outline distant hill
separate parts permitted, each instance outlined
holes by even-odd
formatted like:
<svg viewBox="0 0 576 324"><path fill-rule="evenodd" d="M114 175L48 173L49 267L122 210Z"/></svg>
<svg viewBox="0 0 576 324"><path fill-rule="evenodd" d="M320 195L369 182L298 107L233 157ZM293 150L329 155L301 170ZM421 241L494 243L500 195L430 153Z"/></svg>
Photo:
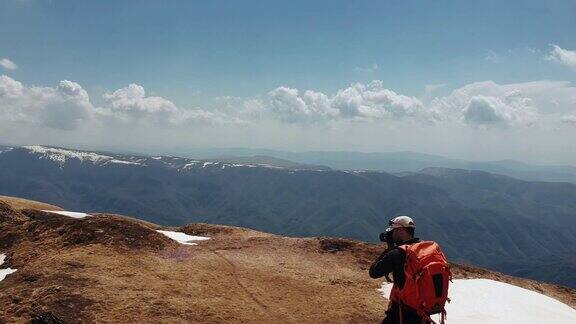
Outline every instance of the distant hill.
<svg viewBox="0 0 576 324"><path fill-rule="evenodd" d="M576 166L533 165L513 160L489 161L470 161L448 158L436 155L411 152L389 152L371 153L336 151L291 152L259 149L237 149L199 149L190 151L182 150L182 154L215 158L228 155L243 156L264 155L288 160L300 163L316 165L324 165L333 169L344 170L359 170L380 171L394 173L407 171L414 172L430 167L477 170L506 175L528 181L576 182Z"/></svg>
<svg viewBox="0 0 576 324"><path fill-rule="evenodd" d="M388 302L379 290L383 281L371 279L367 270L372 261L382 252L384 246L351 240L326 237L292 238L236 227L195 223L180 227L163 227L119 215L95 214L78 219L33 209L16 210L0 200L0 270L11 269L6 278L0 278L0 322L13 323L28 322L53 323L100 322L162 322L219 323L224 322L341 323L363 323L378 322L383 318ZM522 294L531 293L547 305L533 304L509 305L510 301L494 298L494 294L482 296L477 285L474 292L487 303L505 303L508 308L515 306L521 309L540 310L534 321L548 320L551 315L560 321L576 318L576 290L565 287L512 277L475 267L452 263L451 268L455 280L454 287L461 282L479 282L461 279L484 278L487 283L508 283ZM166 231L179 236L193 239L196 245L183 244L165 235ZM449 307L466 304L466 300L454 289ZM495 315L483 309L480 315L490 319ZM462 312L456 309L448 314L448 320Z"/></svg>
<svg viewBox="0 0 576 324"><path fill-rule="evenodd" d="M273 166L162 156L119 155L107 153L34 146L5 149L0 155L0 194L45 201L73 211L110 212L133 216L162 225L179 226L192 222L213 223L240 226L290 236L330 236L375 241L391 217L406 213L416 218L419 236L439 241L452 259L536 279L559 283L575 287L576 223L576 185L568 183L530 182L484 172L442 169L427 169L420 173L405 173L400 176L379 172L292 169ZM553 264L555 269L546 269L545 264Z"/></svg>
<svg viewBox="0 0 576 324"><path fill-rule="evenodd" d="M301 163L297 163L292 161L287 160L263 155L256 155L254 156L225 156L219 157L215 159L213 158L208 160L216 162L224 162L236 164L251 165L267 166L272 167L276 167L288 169L309 170L322 170L326 171L331 169L327 166L315 165L310 165Z"/></svg>
<svg viewBox="0 0 576 324"><path fill-rule="evenodd" d="M522 224L512 225L508 228L503 228L507 236L526 235L526 245L517 246L517 241L513 240L504 243L508 249L517 249L520 253L512 260L501 260L497 268L512 274L529 277L538 277L544 280L567 282L573 282L572 275L559 269L566 268L576 270L576 254L568 254L556 253L552 250L544 253L536 253L537 248L533 244L537 244L534 237L541 236L547 224L557 228L564 228L556 233L557 237L552 239L568 243L574 238L570 233L576 231L576 198L573 184L563 183L529 182L481 171L475 171L456 169L428 168L416 173L404 173L402 178L415 182L433 186L449 194L450 198L470 208L489 211L496 213L502 217L519 223L526 220L542 224L540 229L536 228L528 232L523 232L517 228ZM500 240L505 239L488 233L483 237L492 240Z"/></svg>

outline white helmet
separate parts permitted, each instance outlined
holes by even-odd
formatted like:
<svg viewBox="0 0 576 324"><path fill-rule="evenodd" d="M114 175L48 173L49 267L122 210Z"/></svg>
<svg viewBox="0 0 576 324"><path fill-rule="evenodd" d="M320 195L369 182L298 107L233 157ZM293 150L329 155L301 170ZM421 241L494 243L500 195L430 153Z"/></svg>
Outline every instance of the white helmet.
<svg viewBox="0 0 576 324"><path fill-rule="evenodd" d="M396 228L408 227L409 228L415 228L415 224L413 220L413 219L408 216L398 216L389 221L389 226L386 231L390 231Z"/></svg>

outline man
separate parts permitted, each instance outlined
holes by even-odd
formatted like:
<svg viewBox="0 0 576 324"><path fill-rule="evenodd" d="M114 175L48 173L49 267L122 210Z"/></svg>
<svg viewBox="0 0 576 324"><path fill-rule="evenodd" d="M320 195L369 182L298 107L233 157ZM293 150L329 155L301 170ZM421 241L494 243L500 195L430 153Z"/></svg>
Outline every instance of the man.
<svg viewBox="0 0 576 324"><path fill-rule="evenodd" d="M389 221L389 226L384 234L388 244L387 248L370 267L369 274L371 278L378 278L386 276L386 279L391 272L393 274L394 286L401 290L403 289L406 283L405 267L406 259L406 250L398 247L405 245L411 245L421 241L414 237L415 227L414 221L409 216L399 216ZM396 301L390 301L389 307L386 312L386 316L381 324L394 324L399 323L408 324L415 323L419 324L426 323L415 311L404 305L401 307ZM380 240L384 240L383 234ZM399 313L401 308L402 314Z"/></svg>

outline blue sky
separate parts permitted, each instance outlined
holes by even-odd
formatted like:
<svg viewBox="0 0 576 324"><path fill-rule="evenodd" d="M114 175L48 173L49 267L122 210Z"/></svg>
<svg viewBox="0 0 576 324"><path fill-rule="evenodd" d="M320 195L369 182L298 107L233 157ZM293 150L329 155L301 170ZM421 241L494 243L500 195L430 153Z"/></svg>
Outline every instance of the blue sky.
<svg viewBox="0 0 576 324"><path fill-rule="evenodd" d="M220 107L222 97L242 98L244 106L249 99L259 101L260 106L274 106L265 97L277 88L298 89L297 100L307 89L327 95L331 103L338 92L357 83L367 85L373 80L380 80L379 90L388 89L399 95L418 98L425 107L432 98L448 97L456 90L478 82L492 81L498 85L523 84L517 88L523 93L527 82L565 81L563 93L572 91L576 76L571 54L576 48L576 1L250 1L83 1L5 0L0 3L0 59L7 59L17 67L0 69L0 73L28 87L41 86L56 88L61 80L71 80L89 94L89 105L100 109L107 104L104 96L134 83L144 89L147 96L163 98L178 107L198 107L209 112ZM304 98L308 106L271 108L276 112L297 109L316 109ZM557 114L561 120L572 120L567 107ZM565 56L552 58L553 45L557 45ZM327 148L346 149L351 146L326 143ZM367 145L366 150L386 149L385 146ZM245 145L260 145L275 147L277 143L257 144L247 141ZM490 109L497 111L498 103L488 100ZM461 108L473 113L469 100ZM345 115L343 108L334 106L338 115ZM426 86L437 89L431 94L425 94ZM281 95L283 100L295 94L289 91ZM298 149L296 142L283 148ZM569 106L573 97L570 93L565 101ZM544 101L526 95L529 100ZM575 157L559 161L576 161ZM533 107L541 112L548 108ZM22 135L15 141L25 141Z"/></svg>
<svg viewBox="0 0 576 324"><path fill-rule="evenodd" d="M89 89L115 89L132 82L137 82L157 93L182 103L223 95L252 96L282 85L331 92L357 81L383 80L389 89L418 96L427 84L445 83L454 88L477 80L493 80L501 84L546 79L575 80L575 73L541 59L542 53L530 51L547 51L551 43L567 48L576 48L576 2L508 1L278 1L75 1L7 0L0 3L0 28L3 32L0 52L23 67L12 75L27 83L48 84L71 78ZM375 71L364 71L376 65Z"/></svg>

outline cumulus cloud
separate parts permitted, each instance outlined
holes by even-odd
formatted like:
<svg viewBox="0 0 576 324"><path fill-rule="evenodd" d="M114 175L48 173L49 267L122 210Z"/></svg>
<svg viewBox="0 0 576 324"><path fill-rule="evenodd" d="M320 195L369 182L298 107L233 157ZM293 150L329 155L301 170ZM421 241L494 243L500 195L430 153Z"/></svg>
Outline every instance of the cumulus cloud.
<svg viewBox="0 0 576 324"><path fill-rule="evenodd" d="M309 90L303 92L297 89L286 87L279 87L269 92L264 100L260 101L260 111L266 116L289 123L329 122L336 120L371 121L386 120L390 121L409 120L426 124L435 123L458 123L478 127L510 127L534 125L546 116L551 116L550 120L574 112L576 105L576 88L571 83L562 81L542 81L500 85L492 81L476 82L454 90L447 96L432 98L431 93L444 85L436 85L426 93L430 96L423 102L417 98L400 94L384 87L382 81L373 81L367 84L357 83L338 91L332 96L320 92Z"/></svg>
<svg viewBox="0 0 576 324"><path fill-rule="evenodd" d="M381 81L373 81L368 84L356 83L347 88L339 90L332 98L321 92L308 90L301 94L299 90L286 87L279 87L268 93L267 102L272 116L286 122L319 121L328 121L337 119L352 120L365 120L398 119L409 117L417 118L425 114L424 105L417 98L401 95L384 87Z"/></svg>
<svg viewBox="0 0 576 324"><path fill-rule="evenodd" d="M553 48L545 58L545 59L558 62L562 64L567 66L576 72L576 51L567 50L560 47L556 45L552 45Z"/></svg>
<svg viewBox="0 0 576 324"><path fill-rule="evenodd" d="M88 94L79 84L67 80L61 81L57 87L47 87L25 86L21 83L3 74L0 78L0 120L4 120L16 122L23 122L46 126L59 129L74 129L81 120L88 118L93 108L89 100Z"/></svg>
<svg viewBox="0 0 576 324"><path fill-rule="evenodd" d="M2 58L4 59L0 59L0 66L6 69L11 70L17 69L18 67L14 62L7 58Z"/></svg>
<svg viewBox="0 0 576 324"><path fill-rule="evenodd" d="M332 100L332 106L339 110L342 115L348 117L356 117L368 119L397 119L405 117L417 117L420 113L424 112L423 105L418 98L398 94L391 90L384 88L382 81L375 80L368 84L357 83L345 89L339 91Z"/></svg>
<svg viewBox="0 0 576 324"><path fill-rule="evenodd" d="M463 111L464 120L469 123L474 125L507 124L511 124L519 121L521 122L525 120L528 113L527 110L528 110L527 106L521 104L519 105L510 104L510 102L505 102L501 99L496 97L476 96L472 96Z"/></svg>
<svg viewBox="0 0 576 324"><path fill-rule="evenodd" d="M144 87L136 84L131 84L125 87L103 95L106 104L98 110L104 115L118 119L125 122L138 122L150 124L172 124L177 125L205 123L206 124L217 123L236 122L236 118L231 118L219 112L212 112L198 108L185 108L179 107L169 100L158 96L147 96Z"/></svg>
<svg viewBox="0 0 576 324"><path fill-rule="evenodd" d="M54 87L36 86L27 86L3 74L0 78L0 122L25 123L63 130L71 130L91 122L102 128L118 126L122 128L131 125L169 129L175 127L186 129L193 125L238 124L244 125L270 121L295 125L325 124L336 126L349 121L366 123L383 121L390 124L397 122L419 123L423 125L443 124L460 125L475 128L497 127L502 128L530 126L541 123L569 123L576 114L576 88L570 82L543 81L501 85L491 81L473 83L454 90L449 95L424 101L414 97L401 94L385 87L381 81L353 84L337 91L332 95L313 90L303 90L282 86L272 90L259 97L246 98L234 97L220 97L210 109L182 107L163 97L148 95L142 85L134 84L103 94L103 103L97 107L93 105L87 92L76 82L64 80ZM443 85L435 85L427 88L431 98L433 90Z"/></svg>
<svg viewBox="0 0 576 324"><path fill-rule="evenodd" d="M145 90L142 86L135 84L131 84L125 87L103 95L105 102L105 109L108 109L110 113L126 121L133 120L141 120L152 119L156 121L169 122L176 122L178 117L182 115L177 107L170 101L161 97L153 96L146 96Z"/></svg>
<svg viewBox="0 0 576 324"><path fill-rule="evenodd" d="M149 95L142 85L132 84L104 94L101 102L97 106L84 88L76 82L64 80L53 86L30 86L2 74L0 78L0 140L9 143L42 143L58 145L87 144L148 149L169 147L182 148L192 145L219 146L255 146L294 150L317 149L410 150L433 152L468 151L474 146L479 157L485 159L487 152L499 158L515 153L517 157L551 155L563 157L567 161L574 161L569 139L574 138L576 129L576 87L569 82L544 81L509 84L500 84L490 81L472 83L456 89L444 96L435 96L430 88L431 99L426 101L385 88L381 81L353 84L329 94L314 90L303 90L282 86L255 97L219 97L207 108L193 108L183 107L163 97Z"/></svg>
<svg viewBox="0 0 576 324"><path fill-rule="evenodd" d="M286 87L279 87L267 93L267 105L271 113L274 117L286 122L303 122L328 120L338 116L338 111L330 106L330 100L325 94L309 90L300 95L299 90Z"/></svg>
<svg viewBox="0 0 576 324"><path fill-rule="evenodd" d="M3 74L0 78L0 121L16 123L23 123L56 129L71 130L86 122L121 123L133 123L151 125L165 125L208 124L226 122L236 122L236 119L217 112L211 112L197 108L187 109L179 107L169 100L158 96L147 96L144 88L136 84L131 84L125 87L103 95L104 102L102 106L95 107L91 102L88 93L76 82L64 80L54 87L27 86Z"/></svg>
<svg viewBox="0 0 576 324"><path fill-rule="evenodd" d="M455 90L448 96L433 99L429 106L434 116L440 120L449 121L455 121L459 120L471 125L496 126L527 126L535 124L546 116L558 116L574 111L576 102L576 88L568 82L542 81L500 85L492 81L484 81L470 84Z"/></svg>

